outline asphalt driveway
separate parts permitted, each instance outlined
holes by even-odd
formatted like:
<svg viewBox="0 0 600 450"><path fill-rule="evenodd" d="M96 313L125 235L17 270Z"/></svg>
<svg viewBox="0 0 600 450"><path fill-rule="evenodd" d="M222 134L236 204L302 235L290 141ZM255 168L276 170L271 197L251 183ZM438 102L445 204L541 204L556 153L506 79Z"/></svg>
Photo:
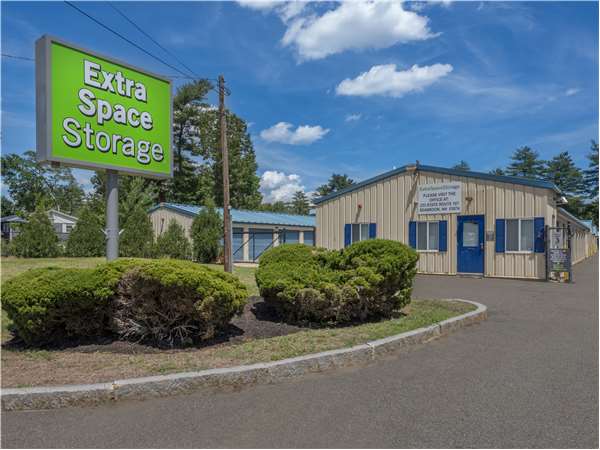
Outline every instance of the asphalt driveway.
<svg viewBox="0 0 600 450"><path fill-rule="evenodd" d="M369 366L319 374L272 385L246 387L239 391L212 392L139 402L125 402L94 408L2 413L2 447L598 447L598 258L593 258L575 267L575 285L552 284L541 282L432 276L418 276L414 295L424 298L464 298L482 302L489 307L489 320L419 347L411 352L380 360Z"/></svg>

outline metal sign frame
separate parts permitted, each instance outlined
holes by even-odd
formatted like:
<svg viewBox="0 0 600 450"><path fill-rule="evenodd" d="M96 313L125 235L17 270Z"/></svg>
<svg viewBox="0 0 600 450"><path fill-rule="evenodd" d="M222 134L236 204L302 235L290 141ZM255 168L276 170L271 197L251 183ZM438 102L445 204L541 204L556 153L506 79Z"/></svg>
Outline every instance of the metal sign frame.
<svg viewBox="0 0 600 450"><path fill-rule="evenodd" d="M120 60L88 49L49 35L44 35L35 42L36 109L36 148L38 161L54 162L77 168L92 170L114 170L120 173L140 176L157 179L167 179L173 176L174 161L173 146L173 85L170 79ZM170 160L169 173L160 173L119 166L118 164L105 164L61 157L52 155L52 85L51 81L52 55L51 47L53 43L87 54L91 56L165 82L169 84L169 133L168 152Z"/></svg>

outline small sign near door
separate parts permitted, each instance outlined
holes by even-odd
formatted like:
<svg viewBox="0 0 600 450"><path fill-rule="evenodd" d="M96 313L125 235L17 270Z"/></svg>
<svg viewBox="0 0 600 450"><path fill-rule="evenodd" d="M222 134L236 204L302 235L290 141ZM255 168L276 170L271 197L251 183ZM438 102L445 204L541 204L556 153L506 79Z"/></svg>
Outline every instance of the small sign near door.
<svg viewBox="0 0 600 450"><path fill-rule="evenodd" d="M418 214L422 215L427 214L439 214L460 213L462 209L462 183L458 182L449 183L420 185L418 188Z"/></svg>

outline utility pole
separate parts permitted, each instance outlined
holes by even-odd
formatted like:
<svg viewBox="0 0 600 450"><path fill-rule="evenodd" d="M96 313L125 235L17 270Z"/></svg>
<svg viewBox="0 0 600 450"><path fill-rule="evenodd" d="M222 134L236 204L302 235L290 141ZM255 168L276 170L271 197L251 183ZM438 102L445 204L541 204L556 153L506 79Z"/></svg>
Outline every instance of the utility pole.
<svg viewBox="0 0 600 450"><path fill-rule="evenodd" d="M222 157L223 179L223 212L224 246L224 270L229 273L233 273L232 254L232 235L230 210L228 153L226 131L226 121L224 105L225 87L224 77L221 74L218 79L219 83L219 104L220 126L220 140Z"/></svg>

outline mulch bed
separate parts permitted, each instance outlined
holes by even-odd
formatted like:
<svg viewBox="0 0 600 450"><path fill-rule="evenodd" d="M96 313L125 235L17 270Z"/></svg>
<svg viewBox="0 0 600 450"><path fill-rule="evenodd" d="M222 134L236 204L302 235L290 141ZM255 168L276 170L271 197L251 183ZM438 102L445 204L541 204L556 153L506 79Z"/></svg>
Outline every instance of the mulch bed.
<svg viewBox="0 0 600 450"><path fill-rule="evenodd" d="M286 335L307 329L302 327L292 325L282 322L276 313L261 297L255 296L249 298L242 314L233 318L228 328L213 339L207 340L196 345L178 349L183 351L193 349L203 348L216 345L223 345L236 344L244 341ZM93 342L85 342L81 341L73 342L64 345L60 348L75 352L88 353L94 353L98 352L134 355L143 354L162 353L164 349L149 345L125 341L116 340L110 337L97 339ZM25 349L22 343L14 339L2 344L4 348L15 350ZM177 347L170 351L178 351Z"/></svg>

